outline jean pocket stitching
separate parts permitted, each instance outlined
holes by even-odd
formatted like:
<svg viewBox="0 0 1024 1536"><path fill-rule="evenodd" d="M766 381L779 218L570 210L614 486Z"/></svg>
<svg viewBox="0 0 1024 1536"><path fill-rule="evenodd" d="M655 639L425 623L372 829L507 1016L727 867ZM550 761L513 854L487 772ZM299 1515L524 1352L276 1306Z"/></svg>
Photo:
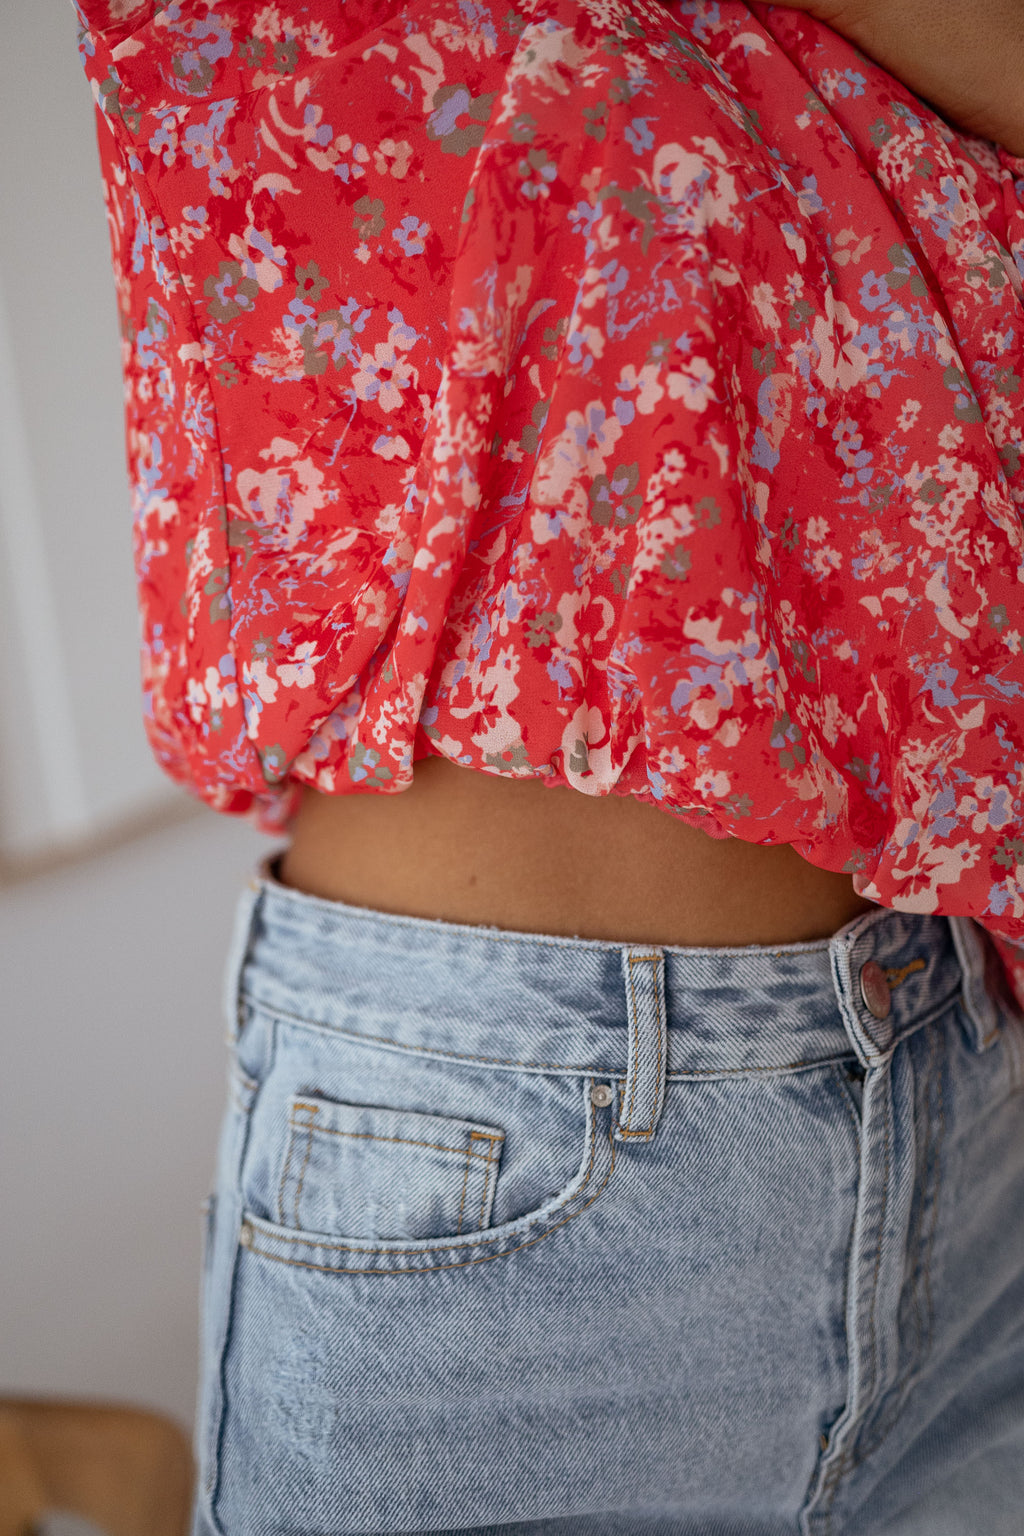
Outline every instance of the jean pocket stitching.
<svg viewBox="0 0 1024 1536"><path fill-rule="evenodd" d="M581 1180L573 1180L561 1201L536 1214L521 1217L489 1232L469 1234L465 1242L454 1244L448 1239L428 1240L424 1246L390 1242L384 1246L340 1240L324 1235L286 1231L268 1231L269 1224L247 1211L243 1223L249 1234L243 1245L247 1251L276 1262L326 1273L380 1275L430 1273L441 1269L460 1268L506 1256L536 1244L589 1208L607 1186L614 1170L617 1152L609 1112L606 1139L609 1150L608 1163L598 1187L590 1192L595 1169L598 1117L591 1105L589 1095L594 1079L588 1079L585 1085L589 1135L587 1167ZM259 1235L280 1245L300 1245L327 1253L418 1259L427 1261L410 1267L384 1269L369 1265L319 1264L307 1259L291 1257L259 1245ZM495 1252L447 1262L437 1262L437 1256L507 1242L511 1245ZM526 1232L539 1225L544 1229L533 1237L525 1237ZM525 1235L522 1242L513 1241L520 1233Z"/></svg>
<svg viewBox="0 0 1024 1536"><path fill-rule="evenodd" d="M466 1195L472 1162L469 1147L467 1147L466 1153L464 1174L456 1230L456 1235L461 1234Z"/></svg>
<svg viewBox="0 0 1024 1536"><path fill-rule="evenodd" d="M341 1157L345 1147L381 1148L412 1149L414 1158L425 1152L445 1155L445 1186L457 1179L458 1205L453 1217L454 1226L442 1230L457 1237L465 1235L467 1218L477 1209L477 1226L468 1226L468 1234L483 1229L489 1221L505 1132L492 1126L474 1125L454 1117L401 1108L295 1095L289 1099L289 1110L276 1193L268 1203L281 1227L326 1237L339 1228L317 1222L315 1190L313 1210L303 1196L308 1192L317 1162L317 1151L333 1144ZM348 1179L344 1165L319 1167L318 1180ZM392 1237L380 1237L381 1242L421 1241L414 1232L398 1232ZM391 1122L387 1126L362 1117L384 1114ZM341 1233L357 1230L342 1224ZM356 1124L349 1117L353 1114L360 1118Z"/></svg>
<svg viewBox="0 0 1024 1536"><path fill-rule="evenodd" d="M495 1155L496 1146L500 1151L504 1138L485 1136L481 1132L470 1132L470 1140L484 1140L488 1142L482 1181L481 1203L477 1227L477 1231L484 1231L489 1224L498 1165L498 1161ZM467 1163L475 1156L479 1156L471 1151L467 1154Z"/></svg>
<svg viewBox="0 0 1024 1536"><path fill-rule="evenodd" d="M306 1151L302 1171L303 1178L310 1154L312 1135L312 1123L301 1124L290 1118L288 1141L284 1158L278 1187L277 1210L279 1224L283 1226L287 1224L285 1209L286 1189L288 1185L292 1161L298 1132L304 1129L306 1133ZM295 1225L298 1225L298 1192L293 1201Z"/></svg>
<svg viewBox="0 0 1024 1536"><path fill-rule="evenodd" d="M306 1105L305 1107L309 1113L309 1120L305 1123L306 1137L302 1166L300 1170L296 1185L294 1203L294 1223L297 1228L300 1224L300 1205L302 1192L312 1152L315 1123L314 1117L318 1112L318 1107L314 1105Z"/></svg>

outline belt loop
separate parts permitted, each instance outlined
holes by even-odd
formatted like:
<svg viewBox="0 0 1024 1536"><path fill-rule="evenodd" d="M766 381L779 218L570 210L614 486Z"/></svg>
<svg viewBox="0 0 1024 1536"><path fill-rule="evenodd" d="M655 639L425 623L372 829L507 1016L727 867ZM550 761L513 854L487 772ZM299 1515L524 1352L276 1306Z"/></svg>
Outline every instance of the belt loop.
<svg viewBox="0 0 1024 1536"><path fill-rule="evenodd" d="M951 915L948 919L955 950L961 967L965 1018L969 1043L977 1054L989 1048L998 1037L1000 1030L999 1010L991 989L1001 980L998 956L990 942L984 947L987 937L971 918Z"/></svg>
<svg viewBox="0 0 1024 1536"><path fill-rule="evenodd" d="M656 1128L664 1100L667 1063L667 1023L664 982L664 956L661 950L624 948L622 958L629 1027L627 1072L620 1099L619 1113L614 1132L616 1140L649 1140Z"/></svg>
<svg viewBox="0 0 1024 1536"><path fill-rule="evenodd" d="M263 892L262 883L263 865L250 878L238 901L235 913L233 932L226 961L223 982L223 1008L228 1030L228 1044L235 1044L241 1032L241 978L248 952L255 913Z"/></svg>
<svg viewBox="0 0 1024 1536"><path fill-rule="evenodd" d="M892 914L880 911L868 913L840 929L829 942L829 958L836 998L843 1024L860 1065L866 1070L880 1066L891 1057L895 1042L888 1010L876 1014L870 1008L864 989L864 980L874 980L872 968L883 982L886 978L876 962L872 965L876 948L876 940L884 935L884 925L892 921Z"/></svg>

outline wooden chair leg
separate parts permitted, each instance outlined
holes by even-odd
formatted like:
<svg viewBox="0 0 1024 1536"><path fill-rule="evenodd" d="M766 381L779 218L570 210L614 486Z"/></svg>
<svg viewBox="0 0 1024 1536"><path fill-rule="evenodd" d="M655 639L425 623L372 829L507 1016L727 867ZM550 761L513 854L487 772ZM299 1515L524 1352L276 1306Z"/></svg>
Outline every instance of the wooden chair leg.
<svg viewBox="0 0 1024 1536"><path fill-rule="evenodd" d="M6 1407L0 1407L0 1536L31 1536L38 1520L47 1507L45 1486L39 1474L26 1434L16 1411Z"/></svg>
<svg viewBox="0 0 1024 1536"><path fill-rule="evenodd" d="M33 1482L25 1485L35 1502L27 1506L35 1517L43 1509L63 1509L82 1515L111 1536L186 1536L190 1515L193 1468L191 1450L184 1432L172 1421L145 1410L97 1404L23 1399L7 1407L7 1416L14 1419ZM25 1528L0 1526L0 1536L26 1536Z"/></svg>

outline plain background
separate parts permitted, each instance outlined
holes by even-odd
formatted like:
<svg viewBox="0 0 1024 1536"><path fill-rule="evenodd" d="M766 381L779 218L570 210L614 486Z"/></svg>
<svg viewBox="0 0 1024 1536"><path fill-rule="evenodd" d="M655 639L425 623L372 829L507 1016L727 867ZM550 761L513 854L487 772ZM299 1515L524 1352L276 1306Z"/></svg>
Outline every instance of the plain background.
<svg viewBox="0 0 1024 1536"><path fill-rule="evenodd" d="M0 1392L87 1395L142 1403L169 1411L187 1426L193 1416L202 1201L210 1176L225 1080L220 976L236 897L254 860L273 846L245 824L189 805L152 765L141 728L117 327L89 90L76 53L77 24L69 0L5 0L0 83L0 855L0 1211ZM71 849L79 852L38 873L41 859Z"/></svg>

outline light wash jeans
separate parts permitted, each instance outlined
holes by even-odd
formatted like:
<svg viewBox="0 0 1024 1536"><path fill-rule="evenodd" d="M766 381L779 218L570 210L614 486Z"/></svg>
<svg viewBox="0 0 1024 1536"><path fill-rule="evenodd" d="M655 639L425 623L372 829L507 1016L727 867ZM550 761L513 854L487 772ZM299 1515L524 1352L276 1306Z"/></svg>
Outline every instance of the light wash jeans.
<svg viewBox="0 0 1024 1536"><path fill-rule="evenodd" d="M452 1532L644 1536L1022 1536L1024 1523L1024 1019L998 983L987 939L969 920L868 913L826 941L769 948L690 949L576 940L384 915L287 891L264 872L243 897L230 973L231 1084L207 1235L195 1536L338 1536L342 1533Z"/></svg>

